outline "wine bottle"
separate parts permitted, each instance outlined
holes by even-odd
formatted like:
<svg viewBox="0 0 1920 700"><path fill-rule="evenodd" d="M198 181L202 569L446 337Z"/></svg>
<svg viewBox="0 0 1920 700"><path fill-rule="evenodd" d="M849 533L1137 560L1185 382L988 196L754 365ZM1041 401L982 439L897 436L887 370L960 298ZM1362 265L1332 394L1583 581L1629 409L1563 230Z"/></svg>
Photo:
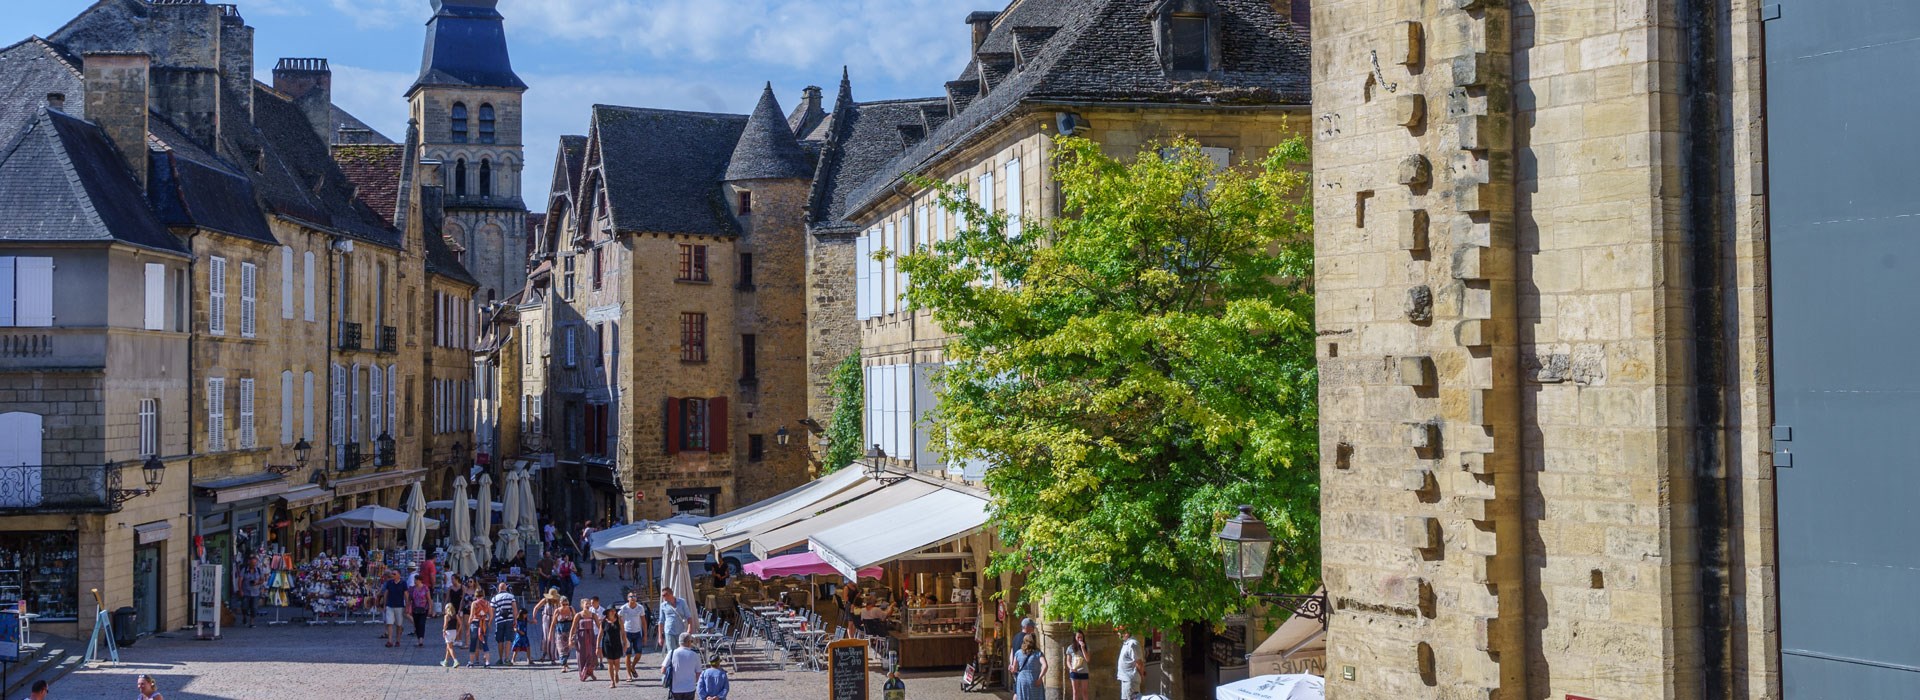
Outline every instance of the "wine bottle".
<svg viewBox="0 0 1920 700"><path fill-rule="evenodd" d="M906 687L904 683L899 677L897 672L898 668L895 664L889 671L888 677L883 686L883 700L906 700Z"/></svg>

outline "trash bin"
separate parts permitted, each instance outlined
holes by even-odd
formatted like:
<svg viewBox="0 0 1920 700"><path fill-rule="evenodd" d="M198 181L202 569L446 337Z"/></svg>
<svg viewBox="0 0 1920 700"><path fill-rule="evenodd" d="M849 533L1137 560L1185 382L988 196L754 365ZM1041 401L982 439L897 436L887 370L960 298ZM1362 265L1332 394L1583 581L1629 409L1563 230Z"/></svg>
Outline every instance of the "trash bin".
<svg viewBox="0 0 1920 700"><path fill-rule="evenodd" d="M115 644L121 648L133 646L137 640L136 626L137 612L132 606L123 606L112 613L112 623Z"/></svg>

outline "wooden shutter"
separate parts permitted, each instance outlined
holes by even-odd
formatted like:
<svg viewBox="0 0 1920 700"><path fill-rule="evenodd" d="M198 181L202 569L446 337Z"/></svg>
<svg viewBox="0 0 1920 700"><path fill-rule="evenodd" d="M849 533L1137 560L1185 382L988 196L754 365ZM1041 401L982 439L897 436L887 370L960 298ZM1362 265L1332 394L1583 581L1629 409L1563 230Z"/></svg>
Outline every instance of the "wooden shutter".
<svg viewBox="0 0 1920 700"><path fill-rule="evenodd" d="M708 401L706 414L708 425L707 435L708 449L709 453L725 453L730 452L727 432L729 417L727 397L714 397Z"/></svg>
<svg viewBox="0 0 1920 700"><path fill-rule="evenodd" d="M312 371L304 371L303 376L302 397L303 407L301 437L311 443L313 439L314 409L313 399L315 375Z"/></svg>
<svg viewBox="0 0 1920 700"><path fill-rule="evenodd" d="M1008 221L1007 235L1013 239L1019 239L1023 232L1024 197L1023 178L1020 159L1012 158L1005 163L1005 210Z"/></svg>
<svg viewBox="0 0 1920 700"><path fill-rule="evenodd" d="M49 257L15 257L15 324L24 327L48 327L53 325L52 296L52 286L53 259Z"/></svg>
<svg viewBox="0 0 1920 700"><path fill-rule="evenodd" d="M683 440L681 418L684 408L682 399L668 397L665 401L664 411L664 438L666 455L678 455Z"/></svg>
<svg viewBox="0 0 1920 700"><path fill-rule="evenodd" d="M336 364L330 367L330 401L329 405L330 423L330 443L336 445L345 444L346 438L344 423L346 414L345 405L345 370L342 365Z"/></svg>
<svg viewBox="0 0 1920 700"><path fill-rule="evenodd" d="M372 438L382 433L382 420L384 416L384 406L385 392L383 388L383 374L378 366L371 366L368 381L369 406L367 435Z"/></svg>
<svg viewBox="0 0 1920 700"><path fill-rule="evenodd" d="M280 394L280 410L278 418L280 422L280 436L281 444L291 444L294 440L294 374L289 370L283 372L281 376Z"/></svg>
<svg viewBox="0 0 1920 700"><path fill-rule="evenodd" d="M252 449L257 445L254 425L254 418L255 380L251 378L244 378L240 380L238 401L239 411L239 445L241 449Z"/></svg>
<svg viewBox="0 0 1920 700"><path fill-rule="evenodd" d="M207 398L208 452L225 451L224 426L224 378L209 378L207 385Z"/></svg>
<svg viewBox="0 0 1920 700"><path fill-rule="evenodd" d="M209 319L208 328L210 333L216 335L224 335L226 328L224 316L226 295L225 287L226 259L213 256L210 260L208 281L209 285Z"/></svg>
<svg viewBox="0 0 1920 700"><path fill-rule="evenodd" d="M856 244L856 296L857 318L861 320L871 317L872 301L869 288L871 243L871 231L860 234Z"/></svg>
<svg viewBox="0 0 1920 700"><path fill-rule="evenodd" d="M255 336L257 328L257 267L251 263L241 263L241 299L242 303L241 318L241 333L242 337L250 338Z"/></svg>

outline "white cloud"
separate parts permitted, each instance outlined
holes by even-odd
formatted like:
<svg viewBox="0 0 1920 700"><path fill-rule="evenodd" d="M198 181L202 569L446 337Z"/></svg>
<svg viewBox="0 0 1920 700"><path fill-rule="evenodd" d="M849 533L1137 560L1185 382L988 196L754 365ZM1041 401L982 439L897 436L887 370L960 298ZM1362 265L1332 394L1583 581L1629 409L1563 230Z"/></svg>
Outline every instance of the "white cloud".
<svg viewBox="0 0 1920 700"><path fill-rule="evenodd" d="M330 0L330 4L339 12L350 17L359 29L386 29L400 26L403 22L420 21L431 14L420 0ZM268 0L274 4L286 0Z"/></svg>

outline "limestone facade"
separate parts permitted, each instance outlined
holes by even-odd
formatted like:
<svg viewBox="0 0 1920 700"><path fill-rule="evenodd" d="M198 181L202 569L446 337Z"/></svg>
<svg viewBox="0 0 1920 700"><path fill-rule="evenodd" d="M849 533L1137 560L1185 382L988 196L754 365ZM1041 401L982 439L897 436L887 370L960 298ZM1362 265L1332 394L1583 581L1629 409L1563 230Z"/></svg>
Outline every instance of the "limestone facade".
<svg viewBox="0 0 1920 700"><path fill-rule="evenodd" d="M1725 54L1694 52L1682 3L1661 1L1455 2L1423 5L1371 0L1326 0L1313 5L1318 323L1320 327L1324 574L1333 614L1327 663L1329 698L1777 697L1777 616L1767 598L1772 574L1771 483L1766 452L1766 303L1762 208L1732 203L1759 200L1758 4L1739 1L1712 17ZM1690 168L1723 170L1724 229L1697 230L1686 214ZM1682 110L1690 76L1712 75L1733 117L1715 125ZM1703 289L1720 289L1731 325L1703 330L1693 297ZM1684 145L1705 132L1728 144L1707 163L1688 155ZM1694 275L1702 240L1725 262L1711 278ZM1699 370L1701 352L1741 380L1742 390ZM1734 409L1721 418L1703 418L1701 399ZM1737 448L1704 449L1716 434Z"/></svg>

